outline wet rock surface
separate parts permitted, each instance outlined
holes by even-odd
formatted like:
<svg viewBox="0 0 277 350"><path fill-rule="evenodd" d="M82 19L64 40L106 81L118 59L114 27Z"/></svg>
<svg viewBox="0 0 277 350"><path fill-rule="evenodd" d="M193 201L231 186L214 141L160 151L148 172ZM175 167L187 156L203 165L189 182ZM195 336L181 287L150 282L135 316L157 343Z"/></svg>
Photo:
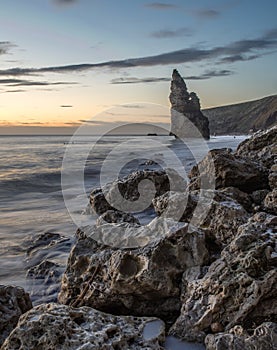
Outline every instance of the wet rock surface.
<svg viewBox="0 0 277 350"><path fill-rule="evenodd" d="M42 349L46 350L59 349L64 350L75 349L112 350L110 349L133 350L164 350L162 344L165 338L163 321L153 318L136 318L129 316L125 317L121 316L112 316L87 307L73 308L64 305L52 304L45 304L36 307L21 317L17 326L7 339L0 350L13 350L17 349L26 350L33 350Z"/></svg>
<svg viewBox="0 0 277 350"><path fill-rule="evenodd" d="M23 246L26 253L26 257L25 261L26 267L26 280L29 293L34 305L40 304L42 302L53 302L57 301L57 296L60 289L60 284L62 275L65 269L65 261L62 265L59 261L60 259L60 254L64 255L71 250L72 240L58 233L52 232L44 232L44 233L33 235L29 237L24 241Z"/></svg>
<svg viewBox="0 0 277 350"><path fill-rule="evenodd" d="M28 283L28 288L30 291L30 295L33 300L34 305L40 304L42 299L45 302L56 302L58 293L59 293L62 274L64 273L65 267L61 265L46 259L37 265L35 265L28 269L26 276Z"/></svg>
<svg viewBox="0 0 277 350"><path fill-rule="evenodd" d="M277 340L277 324L270 322L265 322L259 326L254 330L254 334L251 335L240 326L236 326L227 333L219 333L215 335L210 334L206 337L205 342L207 350L226 350L224 349L233 350L273 350L276 348Z"/></svg>
<svg viewBox="0 0 277 350"><path fill-rule="evenodd" d="M59 301L66 304L70 304L75 306L86 305L108 312L119 314L142 315L150 315L162 318L167 322L172 322L178 315L180 307L180 279L183 272L187 269L197 266L203 266L208 259L208 252L205 245L205 237L199 229L188 233L188 225L182 223L170 228L163 238L158 237L163 228L157 222L153 229L158 234L157 238L145 247L131 250L117 249L110 248L99 244L91 238L80 239L72 250L69 259L67 269L63 277L61 292L59 296Z"/></svg>
<svg viewBox="0 0 277 350"><path fill-rule="evenodd" d="M15 327L20 316L32 308L32 303L30 299L29 294L25 292L23 288L20 287L0 285L0 346Z"/></svg>
<svg viewBox="0 0 277 350"><path fill-rule="evenodd" d="M209 139L210 135L209 124L208 118L203 115L200 109L200 102L198 96L193 92L189 93L186 85L183 79L175 68L172 75L171 88L169 99L171 103L171 134L180 138L191 137Z"/></svg>

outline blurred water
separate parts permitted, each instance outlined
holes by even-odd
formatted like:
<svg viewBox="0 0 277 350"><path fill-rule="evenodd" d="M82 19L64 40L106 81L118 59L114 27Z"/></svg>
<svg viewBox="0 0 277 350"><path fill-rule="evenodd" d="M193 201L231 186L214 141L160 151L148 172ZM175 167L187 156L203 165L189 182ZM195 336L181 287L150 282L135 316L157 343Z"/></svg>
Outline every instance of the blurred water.
<svg viewBox="0 0 277 350"><path fill-rule="evenodd" d="M5 284L12 282L21 285L25 285L25 272L23 268L24 253L22 249L22 243L26 237L48 231L57 232L72 238L76 229L65 207L61 189L61 168L65 150L70 145L74 150L74 157L69 170L74 173L81 166L79 161L86 145L94 145L86 161L85 168L85 187L88 194L93 187L99 185L99 175L103 161L114 148L124 142L128 141L128 148L122 149L115 155L121 160L131 156L136 157L139 153L141 159L135 159L124 166L120 174L122 177L134 170L143 168L142 161L145 157L147 146L146 139L141 137L113 136L102 138L96 143L98 137L94 136L80 137L71 144L69 136L2 136L0 140L0 162L1 166L0 179L0 209L1 213L0 222L0 262L1 266L0 275L0 283ZM169 149L175 152L188 171L195 162L191 153L181 141L166 136L150 138L157 143L157 147L151 150L151 158L164 165L167 161L164 156L165 150ZM245 137L222 136L212 138L208 143L209 148L234 147ZM76 204L78 208L78 196L75 184L71 186L72 196L76 196ZM84 208L79 206L80 216Z"/></svg>

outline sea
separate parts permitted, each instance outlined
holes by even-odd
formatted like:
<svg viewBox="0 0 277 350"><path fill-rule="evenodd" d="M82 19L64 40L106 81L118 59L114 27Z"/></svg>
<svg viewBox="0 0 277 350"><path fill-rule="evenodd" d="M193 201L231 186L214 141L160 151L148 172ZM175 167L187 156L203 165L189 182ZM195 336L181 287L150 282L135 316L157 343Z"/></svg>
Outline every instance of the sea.
<svg viewBox="0 0 277 350"><path fill-rule="evenodd" d="M37 264L45 258L65 268L70 249L75 240L75 233L78 228L87 217L86 207L88 203L88 196L91 190L100 185L126 175L135 170L150 168L172 167L187 174L191 167L205 155L209 149L220 148L235 148L247 136L216 136L207 141L195 141L187 142L168 136L142 136L124 135L108 136L84 135L75 137L51 135L52 136L0 136L0 162L1 166L0 185L0 284L23 286L33 297L33 303L47 302L47 298L42 295L38 297L32 290L34 286L26 276L30 264ZM37 250L32 258L26 252L36 238L46 232L57 233L64 237L64 241L50 249ZM143 225L152 219L140 213L140 220ZM186 349L180 342L179 349ZM198 349L197 345L191 349Z"/></svg>

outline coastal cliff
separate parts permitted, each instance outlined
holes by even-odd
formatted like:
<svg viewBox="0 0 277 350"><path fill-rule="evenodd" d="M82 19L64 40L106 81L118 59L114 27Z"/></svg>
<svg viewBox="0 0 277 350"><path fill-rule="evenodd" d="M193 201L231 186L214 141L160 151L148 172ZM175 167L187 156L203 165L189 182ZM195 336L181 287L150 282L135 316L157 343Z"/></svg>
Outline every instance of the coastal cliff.
<svg viewBox="0 0 277 350"><path fill-rule="evenodd" d="M252 101L206 109L203 110L204 114L209 120L211 134L221 135L226 134L246 134L260 130L265 130L272 127L277 124L277 95L273 95Z"/></svg>

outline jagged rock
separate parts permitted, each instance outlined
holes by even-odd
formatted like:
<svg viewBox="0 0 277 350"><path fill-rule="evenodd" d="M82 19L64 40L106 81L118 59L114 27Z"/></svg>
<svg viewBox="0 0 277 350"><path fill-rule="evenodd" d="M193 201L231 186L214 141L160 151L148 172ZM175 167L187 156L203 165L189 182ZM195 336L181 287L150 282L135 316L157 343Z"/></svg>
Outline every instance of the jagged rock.
<svg viewBox="0 0 277 350"><path fill-rule="evenodd" d="M125 213L121 211L113 210L109 210L97 218L96 225L99 226L108 223L121 223L125 222L128 223L135 224L139 225L140 224L139 220L129 213Z"/></svg>
<svg viewBox="0 0 277 350"><path fill-rule="evenodd" d="M276 159L277 151L277 126L275 126L270 129L265 131L260 131L251 136L250 138L242 142L237 148L236 155L252 159L256 161L260 161L265 166L269 169L274 163Z"/></svg>
<svg viewBox="0 0 277 350"><path fill-rule="evenodd" d="M61 261L62 256L66 257L70 250L72 245L71 239L58 233L50 232L44 232L44 233L28 236L23 243L23 247L26 252L25 266L27 280L26 280L28 289L34 305L47 301L48 302L56 301L60 286L61 275L64 272L65 266L60 263L55 262L55 260Z"/></svg>
<svg viewBox="0 0 277 350"><path fill-rule="evenodd" d="M162 215L168 218L175 219L173 220L184 222L189 222L192 217L194 209L196 208L198 201L199 194L198 191L190 192L189 191L181 192L168 191L162 195L153 199L152 201L154 209L157 215L160 216ZM180 208L182 208L185 210L180 211Z"/></svg>
<svg viewBox="0 0 277 350"><path fill-rule="evenodd" d="M73 248L69 256L67 268L63 277L61 291L58 299L62 303L76 306L84 305L93 307L103 311L115 314L150 315L162 318L167 322L171 322L178 316L180 308L180 279L182 274L186 269L196 266L203 266L208 260L208 254L205 244L204 234L198 230L188 232L188 224L181 223L172 225L170 221L155 219L153 222L141 229L148 235L147 229L155 233L156 237L149 244L142 248L132 249L114 249L100 244L90 238L80 239ZM165 233L161 234L164 229Z"/></svg>
<svg viewBox="0 0 277 350"><path fill-rule="evenodd" d="M202 137L205 139L209 139L210 135L209 126L209 122L207 118L203 115L200 109L200 104L199 99L194 92L189 93L186 86L185 82L176 69L173 70L171 85L171 90L169 98L171 103L171 134L175 136L180 138L189 137Z"/></svg>
<svg viewBox="0 0 277 350"><path fill-rule="evenodd" d="M206 213L198 223L198 227L204 230L208 239L210 240L213 246L218 248L227 245L235 237L238 227L247 221L249 217L249 215L243 207L234 199L225 193L235 193L237 197L241 195L241 199L244 203L248 198L247 194L243 194L239 190L235 191L229 188L220 191L216 190L217 191L204 190L200 192L198 191L193 191L185 193L176 192L176 193L169 192L153 200L154 209L158 215L164 215L170 201L171 209L167 215L170 215L169 218L185 222L190 222L197 207L197 213ZM179 208L183 206L185 204L185 209L181 217L174 217L174 214L179 212ZM195 215L197 220L193 219L193 224L196 224L199 215Z"/></svg>
<svg viewBox="0 0 277 350"><path fill-rule="evenodd" d="M225 187L227 188L222 188L220 191L230 197L237 201L246 211L251 212L253 211L253 205L252 198L249 194L242 191L235 187Z"/></svg>
<svg viewBox="0 0 277 350"><path fill-rule="evenodd" d="M93 211L99 215L100 215L109 210L119 210L124 212L133 211L142 211L151 205L151 201L153 197L161 195L171 189L174 190L178 190L182 191L186 186L185 180L174 170L170 169L164 170L145 170L133 172L129 175L110 184L105 185L102 189L98 188L93 190L90 195L90 203Z"/></svg>
<svg viewBox="0 0 277 350"><path fill-rule="evenodd" d="M245 209L234 199L228 196L223 192L219 191L215 191L213 201L209 204L209 209L206 216L203 220L200 226L205 232L208 238L215 244L219 247L223 247L230 243L234 239L237 234L238 227L243 224L247 222L249 215ZM207 196L208 204L211 197L211 191L203 191L202 195ZM199 212L205 212L205 200L202 205L200 202Z"/></svg>
<svg viewBox="0 0 277 350"><path fill-rule="evenodd" d="M48 260L44 260L39 264L34 266L29 269L28 269L26 277L28 278L37 279L41 279L43 280L45 284L51 284L51 283L59 281L59 277L61 274L60 270L61 266L59 264L52 262Z"/></svg>
<svg viewBox="0 0 277 350"><path fill-rule="evenodd" d="M231 153L231 150L227 149L218 149L209 151L208 155L199 163L193 167L189 175L192 182L189 187L192 189L199 189L201 186L201 179L205 179L205 181L210 183L211 188L219 189L225 187L235 187L246 193L250 193L256 190L265 189L269 189L268 180L268 170L257 162L236 155Z"/></svg>
<svg viewBox="0 0 277 350"><path fill-rule="evenodd" d="M277 215L277 188L275 188L275 189L267 194L263 202L263 206L264 210L270 213Z"/></svg>
<svg viewBox="0 0 277 350"><path fill-rule="evenodd" d="M252 198L253 203L260 206L264 200L266 196L270 191L268 190L258 190L253 192L250 194L251 200Z"/></svg>
<svg viewBox="0 0 277 350"><path fill-rule="evenodd" d="M69 244L70 239L61 235L57 233L49 232L44 232L44 233L36 235L30 238L27 238L23 245L26 246L26 253L29 257L35 255L36 252L43 249L59 245L60 244L64 244L65 242Z"/></svg>
<svg viewBox="0 0 277 350"><path fill-rule="evenodd" d="M264 213L257 213L238 229L238 233L234 240L222 251L220 259L212 263L204 277L196 279L188 279L183 277L182 309L179 317L171 329L169 333L186 340L202 342L207 334L213 331L228 331L238 323L247 329L251 329L265 321L271 321L276 322L277 312L277 256L276 229L277 217Z"/></svg>
<svg viewBox="0 0 277 350"><path fill-rule="evenodd" d="M89 350L109 350L113 349L128 350L163 350L164 334L164 326L162 321L154 318L140 318L128 316L115 316L103 313L88 307L74 308L63 305L53 304L44 304L34 308L20 318L17 326L4 343L1 350L38 350L36 349L51 350L55 349L64 350L76 349Z"/></svg>
<svg viewBox="0 0 277 350"><path fill-rule="evenodd" d="M61 277L64 271L64 267L61 265L48 260L43 260L42 262L28 269L26 276L29 279L28 284L28 288L30 292L30 296L32 297L34 305L40 304L42 299L45 302L56 302L58 293L60 288Z"/></svg>
<svg viewBox="0 0 277 350"><path fill-rule="evenodd" d="M269 183L270 187L272 190L276 188L277 188L277 163L276 164L273 164L270 170L269 177ZM277 160L276 158L276 163L277 161Z"/></svg>
<svg viewBox="0 0 277 350"><path fill-rule="evenodd" d="M265 322L255 329L253 335L251 335L245 330L240 326L236 326L229 331L225 333L221 333L214 335L210 334L206 337L205 342L207 350L268 350L272 350L276 349L277 339L277 323Z"/></svg>
<svg viewBox="0 0 277 350"><path fill-rule="evenodd" d="M20 287L0 285L0 346L8 336L15 327L20 316L32 308L32 303L30 299L29 294L25 292L23 288Z"/></svg>

